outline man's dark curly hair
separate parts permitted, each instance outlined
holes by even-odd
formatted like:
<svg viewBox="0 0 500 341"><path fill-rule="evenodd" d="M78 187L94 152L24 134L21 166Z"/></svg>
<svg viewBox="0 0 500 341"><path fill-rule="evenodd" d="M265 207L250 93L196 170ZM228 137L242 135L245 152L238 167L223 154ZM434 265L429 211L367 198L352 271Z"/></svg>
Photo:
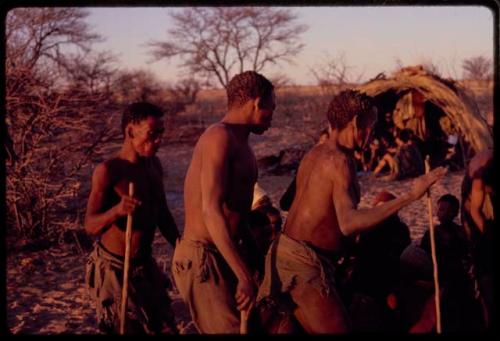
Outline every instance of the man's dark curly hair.
<svg viewBox="0 0 500 341"><path fill-rule="evenodd" d="M163 116L163 111L157 106L147 102L137 102L129 105L123 112L121 125L123 134L125 134L125 130L126 126L130 123L138 123L150 116L159 118Z"/></svg>
<svg viewBox="0 0 500 341"><path fill-rule="evenodd" d="M246 71L235 76L231 79L227 87L228 108L240 106L250 100L256 99L258 97L264 98L270 95L274 87L271 82L262 75L254 71Z"/></svg>
<svg viewBox="0 0 500 341"><path fill-rule="evenodd" d="M329 105L327 113L327 118L332 128L333 129L342 130L355 116L359 116L358 126L362 127L366 126L365 118L369 117L366 113L370 113L375 104L371 96L353 90L345 90L333 97Z"/></svg>

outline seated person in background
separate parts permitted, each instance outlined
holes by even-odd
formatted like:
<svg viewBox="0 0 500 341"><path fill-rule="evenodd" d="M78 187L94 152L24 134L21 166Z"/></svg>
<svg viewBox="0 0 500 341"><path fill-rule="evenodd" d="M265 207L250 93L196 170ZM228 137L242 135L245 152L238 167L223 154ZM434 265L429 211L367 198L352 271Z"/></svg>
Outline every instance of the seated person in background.
<svg viewBox="0 0 500 341"><path fill-rule="evenodd" d="M264 259L270 245L277 235L281 230L282 221L280 212L272 206L266 205L251 211L249 219L250 231L257 247L254 252L258 254L259 263L257 264L256 269L258 273L256 277L260 280L263 274L264 268Z"/></svg>
<svg viewBox="0 0 500 341"><path fill-rule="evenodd" d="M281 227L281 216L279 211L272 206L272 202L267 193L257 182L254 186L254 194L250 213L248 219L248 229L243 229L239 243L240 249L244 257L250 266L254 278L257 282L263 271L265 254L269 245L277 232L274 231L275 226L279 224L279 230ZM276 211L280 221L276 222L276 213ZM271 223L271 218L274 223Z"/></svg>
<svg viewBox="0 0 500 341"><path fill-rule="evenodd" d="M367 172L374 170L376 166L385 153L381 146L379 140L376 138L371 141L368 149L363 153L362 163L363 165L363 171Z"/></svg>
<svg viewBox="0 0 500 341"><path fill-rule="evenodd" d="M354 151L353 155L353 159L355 163L355 166L356 172L362 171L364 168L363 163L364 153L361 151Z"/></svg>
<svg viewBox="0 0 500 341"><path fill-rule="evenodd" d="M411 141L411 130L406 129L399 131L397 137L396 136L397 149L394 157L391 153L387 153L378 164L373 173L375 176L380 173L385 166L388 165L390 169L390 174L383 179L389 180L401 180L418 176L424 173L424 165L422 157L418 149Z"/></svg>
<svg viewBox="0 0 500 341"><path fill-rule="evenodd" d="M296 174L281 198L280 201L280 206L281 210L286 211L288 211L292 204L296 191ZM329 130L330 129L326 128L321 131L317 142L316 145L320 145L327 141L329 137Z"/></svg>
<svg viewBox="0 0 500 341"><path fill-rule="evenodd" d="M463 160L461 147L458 141L458 135L454 134L448 136L446 144L447 148L444 163L451 171L455 171L459 170L463 168Z"/></svg>
<svg viewBox="0 0 500 341"><path fill-rule="evenodd" d="M397 297L399 282L399 262L401 253L411 242L408 226L401 220L396 212L371 230L362 233L358 236L355 248L355 259L350 283L353 293L353 299L349 308L354 331L397 331L399 325L397 317L398 302ZM382 191L374 198L373 207L396 198L392 193Z"/></svg>
<svg viewBox="0 0 500 341"><path fill-rule="evenodd" d="M281 230L282 224L281 212L273 206L271 200L262 188L257 183L254 189L254 198L251 211L249 217L249 231L252 238L244 238L255 243L247 243L244 248L244 252L254 272L253 275L256 283L260 284L264 274L264 264L265 256L272 242L277 236ZM293 307L289 306L286 301L282 302L279 298L276 300L268 300L260 302L255 308L258 313L253 315L250 319L249 324L252 328L266 334L288 334L302 332L298 323L293 316Z"/></svg>
<svg viewBox="0 0 500 341"><path fill-rule="evenodd" d="M395 137L392 133L388 132L380 134L380 148L383 155L388 152L394 153L396 152L396 148Z"/></svg>
<svg viewBox="0 0 500 341"><path fill-rule="evenodd" d="M468 242L463 228L454 222L459 210L459 200L451 194L445 194L438 199L436 214L440 224L435 227L435 236L436 254L438 266L439 281L441 292L441 310L443 331L477 331L482 327L480 302L474 298L474 283L468 273L471 266L471 259ZM429 231L426 231L420 242L421 247L431 258L431 251ZM435 304L427 304L428 319L435 321ZM432 294L427 300L435 300Z"/></svg>
<svg viewBox="0 0 500 341"><path fill-rule="evenodd" d="M254 186L253 198L251 208L251 210L254 210L262 206L272 206L272 203L266 191L256 182Z"/></svg>
<svg viewBox="0 0 500 341"><path fill-rule="evenodd" d="M282 224L282 219L281 214L279 210L273 206L266 206L259 209L261 212L265 213L269 220L269 222L271 230L271 237L269 241L266 241L267 245L264 244L265 247L263 248L267 253L268 248L272 241L276 238L278 234L281 230Z"/></svg>

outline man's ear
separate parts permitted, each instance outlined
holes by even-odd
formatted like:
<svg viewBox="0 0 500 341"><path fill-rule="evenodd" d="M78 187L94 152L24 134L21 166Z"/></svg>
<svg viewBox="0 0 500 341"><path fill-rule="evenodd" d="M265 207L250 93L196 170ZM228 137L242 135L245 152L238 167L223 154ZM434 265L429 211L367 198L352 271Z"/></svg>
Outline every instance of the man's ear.
<svg viewBox="0 0 500 341"><path fill-rule="evenodd" d="M127 133L127 135L129 138L133 138L134 136L133 131L133 127L130 125L128 125L126 129Z"/></svg>
<svg viewBox="0 0 500 341"><path fill-rule="evenodd" d="M253 100L254 106L254 110L259 110L262 106L262 101L261 97L258 97Z"/></svg>
<svg viewBox="0 0 500 341"><path fill-rule="evenodd" d="M357 115L351 120L350 124L352 125L353 131L353 132L357 132L358 130L358 119L359 115Z"/></svg>

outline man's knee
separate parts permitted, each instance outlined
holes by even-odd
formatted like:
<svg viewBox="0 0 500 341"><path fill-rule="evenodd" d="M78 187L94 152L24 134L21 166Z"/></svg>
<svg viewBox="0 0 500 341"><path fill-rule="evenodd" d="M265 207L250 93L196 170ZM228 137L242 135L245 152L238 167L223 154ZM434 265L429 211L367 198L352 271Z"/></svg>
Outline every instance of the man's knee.
<svg viewBox="0 0 500 341"><path fill-rule="evenodd" d="M344 333L348 331L349 323L347 313L340 298L333 286L327 295L322 294L318 289L311 285L305 283L296 286L291 292L292 297L295 303L298 307L295 311L295 315L304 329L309 333Z"/></svg>

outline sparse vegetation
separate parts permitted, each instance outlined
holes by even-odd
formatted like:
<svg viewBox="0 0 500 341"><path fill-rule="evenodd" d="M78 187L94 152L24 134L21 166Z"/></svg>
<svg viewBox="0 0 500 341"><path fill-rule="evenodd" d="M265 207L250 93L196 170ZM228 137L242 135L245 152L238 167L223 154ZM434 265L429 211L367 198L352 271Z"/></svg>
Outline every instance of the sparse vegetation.
<svg viewBox="0 0 500 341"><path fill-rule="evenodd" d="M101 39L84 24L86 13L83 9L43 8L19 9L9 12L6 23L6 112L7 134L4 144L8 159L6 171L7 233L36 241L41 239L58 240L69 230L81 228L85 201L89 188L91 168L115 150L122 137L118 123L123 105L135 101L144 100L153 102L163 108L167 114L165 143L183 145L190 149L207 126L221 118L226 109L224 90L207 89L195 78L186 78L171 84L163 84L154 74L141 70L123 71L116 67L116 58L108 52L92 51L92 44ZM268 150L258 152L258 156L277 155L281 150L298 149L305 151L316 141L319 133L326 126L325 111L331 95L360 78L342 53L338 58L328 59L330 71L324 72L316 65L317 86L292 86L285 75L277 74L277 106L273 123L277 136L263 137L277 140ZM471 90L483 115L492 110L492 85L485 80L478 82L463 81L462 85ZM281 19L293 24L294 16L285 11ZM296 38L303 29L295 28ZM254 21L261 14L255 13Z"/></svg>
<svg viewBox="0 0 500 341"><path fill-rule="evenodd" d="M213 7L209 8L193 7L170 13L173 25L166 40L151 42L153 55L156 60L181 57L183 61L181 66L194 75L225 88L234 75L249 70L260 72L269 64L274 64L285 61L290 62L305 45L300 41L301 34L306 31L307 27L295 23L297 18L290 10L265 7Z"/></svg>

